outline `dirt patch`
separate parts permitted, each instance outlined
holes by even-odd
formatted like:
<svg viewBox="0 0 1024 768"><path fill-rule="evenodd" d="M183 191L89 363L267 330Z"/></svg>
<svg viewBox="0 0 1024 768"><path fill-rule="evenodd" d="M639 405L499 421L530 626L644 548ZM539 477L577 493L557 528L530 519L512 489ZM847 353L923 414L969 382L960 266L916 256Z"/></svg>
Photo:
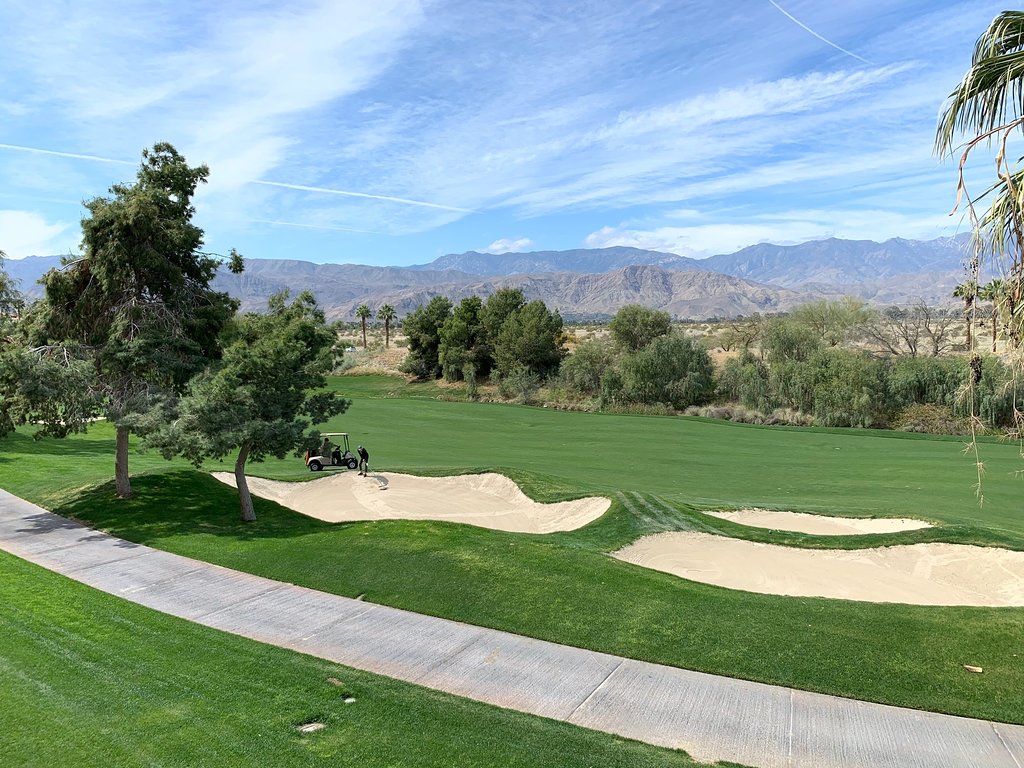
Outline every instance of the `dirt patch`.
<svg viewBox="0 0 1024 768"><path fill-rule="evenodd" d="M252 494L273 500L300 513L330 522L344 522L394 519L433 520L462 523L511 532L544 533L573 530L597 519L607 511L611 503L607 498L593 497L552 504L541 504L528 498L511 479L495 473L438 478L386 473L388 488L384 491L373 477L364 478L353 472L340 472L307 482L285 482L249 477L248 482ZM213 473L214 477L231 486L235 485L232 473Z"/></svg>
<svg viewBox="0 0 1024 768"><path fill-rule="evenodd" d="M707 511L706 514L743 525L761 528L799 532L816 535L854 535L892 533L932 527L930 523L907 518L844 518L813 514L757 509L744 509L735 511Z"/></svg>
<svg viewBox="0 0 1024 768"><path fill-rule="evenodd" d="M615 558L696 581L757 593L927 605L993 606L1024 606L1024 552L955 544L931 543L856 550L811 550L744 541L705 533L671 532L645 537L613 554Z"/></svg>

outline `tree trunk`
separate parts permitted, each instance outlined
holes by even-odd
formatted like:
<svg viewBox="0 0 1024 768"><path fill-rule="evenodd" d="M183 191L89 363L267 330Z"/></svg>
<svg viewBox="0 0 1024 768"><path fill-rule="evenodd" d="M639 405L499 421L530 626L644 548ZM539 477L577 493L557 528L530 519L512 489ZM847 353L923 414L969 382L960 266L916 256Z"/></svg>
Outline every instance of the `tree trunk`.
<svg viewBox="0 0 1024 768"><path fill-rule="evenodd" d="M387 349L389 346L389 320L385 318L385 333L386 343L385 345Z"/></svg>
<svg viewBox="0 0 1024 768"><path fill-rule="evenodd" d="M972 326L971 309L969 305L965 310L964 314L966 325L966 346L969 351L972 347Z"/></svg>
<svg viewBox="0 0 1024 768"><path fill-rule="evenodd" d="M251 447L249 442L243 442L235 463L234 475L240 502L240 519L244 522L252 522L256 520L251 494L248 487L245 472L246 460Z"/></svg>
<svg viewBox="0 0 1024 768"><path fill-rule="evenodd" d="M997 315L994 307L992 318L992 353L995 354L997 350L996 344L997 334Z"/></svg>
<svg viewBox="0 0 1024 768"><path fill-rule="evenodd" d="M364 350L368 349L367 348L366 329L366 319L361 317L362 334L363 338Z"/></svg>
<svg viewBox="0 0 1024 768"><path fill-rule="evenodd" d="M128 498L132 495L128 465L129 431L128 427L117 426L116 431L116 446L115 479L117 497Z"/></svg>

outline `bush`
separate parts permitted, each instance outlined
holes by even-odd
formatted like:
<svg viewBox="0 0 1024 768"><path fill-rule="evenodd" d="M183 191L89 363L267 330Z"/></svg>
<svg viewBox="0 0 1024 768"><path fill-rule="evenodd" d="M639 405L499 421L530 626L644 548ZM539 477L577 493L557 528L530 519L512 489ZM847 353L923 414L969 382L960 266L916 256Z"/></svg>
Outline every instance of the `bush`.
<svg viewBox="0 0 1024 768"><path fill-rule="evenodd" d="M687 336L675 333L654 339L647 347L622 359L621 366L621 391L619 395L622 401L645 404L664 403L679 410L708 402L714 393L713 365L707 351Z"/></svg>
<svg viewBox="0 0 1024 768"><path fill-rule="evenodd" d="M969 432L966 420L955 416L950 408L946 406L933 404L913 404L905 408L894 418L893 428L900 431L948 435L959 435Z"/></svg>
<svg viewBox="0 0 1024 768"><path fill-rule="evenodd" d="M579 345L574 353L563 359L560 368L560 381L566 388L581 394L596 395L600 394L602 377L614 362L614 355L610 344L604 341L590 340Z"/></svg>
<svg viewBox="0 0 1024 768"><path fill-rule="evenodd" d="M346 352L343 358L337 366L333 369L332 374L336 375L340 375L354 368L365 364L370 358L369 352L364 350L353 352Z"/></svg>
<svg viewBox="0 0 1024 768"><path fill-rule="evenodd" d="M771 400L770 379L767 368L762 361L746 350L740 356L726 361L716 383L716 396L721 399L740 402L749 408L765 411L769 409Z"/></svg>
<svg viewBox="0 0 1024 768"><path fill-rule="evenodd" d="M741 423L764 425L809 426L814 425L815 421L812 415L789 409L776 409L768 414L736 404L692 406L685 410L684 415L725 420Z"/></svg>
<svg viewBox="0 0 1024 768"><path fill-rule="evenodd" d="M630 352L636 352L646 347L656 338L667 335L671 329L671 318L667 312L654 310L638 304L631 304L621 307L610 322L609 327L612 337L617 345Z"/></svg>
<svg viewBox="0 0 1024 768"><path fill-rule="evenodd" d="M478 387L476 366L471 362L467 362L463 365L462 374L466 387L466 395L468 399L473 400L477 399L478 395Z"/></svg>
<svg viewBox="0 0 1024 768"><path fill-rule="evenodd" d="M506 399L515 399L522 404L528 404L540 386L540 377L525 366L519 365L512 368L507 375L500 380L498 387L499 394Z"/></svg>

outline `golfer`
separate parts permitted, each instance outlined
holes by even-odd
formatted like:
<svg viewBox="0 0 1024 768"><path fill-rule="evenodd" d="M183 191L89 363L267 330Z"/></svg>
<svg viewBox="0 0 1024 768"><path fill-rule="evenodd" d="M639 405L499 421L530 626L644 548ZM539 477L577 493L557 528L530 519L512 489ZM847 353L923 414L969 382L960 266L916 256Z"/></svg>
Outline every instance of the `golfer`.
<svg viewBox="0 0 1024 768"><path fill-rule="evenodd" d="M369 455L366 449L362 445L358 445L357 451L360 458L359 465L359 474L363 476L368 476L368 463Z"/></svg>

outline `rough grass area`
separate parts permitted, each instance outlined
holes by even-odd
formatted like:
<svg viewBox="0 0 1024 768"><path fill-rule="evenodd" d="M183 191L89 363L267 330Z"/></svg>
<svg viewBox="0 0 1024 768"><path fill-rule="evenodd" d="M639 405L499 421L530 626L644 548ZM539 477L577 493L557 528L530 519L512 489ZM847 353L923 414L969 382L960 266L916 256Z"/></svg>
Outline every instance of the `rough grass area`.
<svg viewBox="0 0 1024 768"><path fill-rule="evenodd" d="M434 474L494 469L513 476L532 497L548 501L602 492L615 501L608 515L578 531L544 536L518 535L432 522L390 522L328 525L259 501L255 525L238 524L234 491L178 463L169 465L153 454L132 455L136 499L119 502L102 483L112 475L113 441L110 428L99 424L85 438L35 443L22 434L8 439L0 466L0 486L131 540L310 587L550 640L678 666L898 705L1024 723L1024 609L933 608L759 595L699 584L613 560L605 554L643 535L666 530L700 530L794 546L851 548L926 541L944 541L1024 548L1024 517L1018 513L1020 459L1016 447L989 442L981 447L988 466L985 507L979 508L973 493L974 468L956 440L860 431L762 428L693 419L611 416L435 400L437 387L375 377L354 377L331 382L356 400L349 412L326 428L346 431L370 449L373 467ZM935 528L889 535L821 537L743 527L699 513L700 506L758 506L835 514L911 516L937 523ZM297 458L251 466L254 474L304 481L313 477ZM967 674L962 664L982 665L985 674Z"/></svg>
<svg viewBox="0 0 1024 768"><path fill-rule="evenodd" d="M316 766L320 765L397 766L579 766L697 766L683 753L665 750L560 723L507 711L361 672L195 625L105 595L0 552L0 755L7 766ZM296 727L313 721L325 724L322 730L304 735Z"/></svg>

